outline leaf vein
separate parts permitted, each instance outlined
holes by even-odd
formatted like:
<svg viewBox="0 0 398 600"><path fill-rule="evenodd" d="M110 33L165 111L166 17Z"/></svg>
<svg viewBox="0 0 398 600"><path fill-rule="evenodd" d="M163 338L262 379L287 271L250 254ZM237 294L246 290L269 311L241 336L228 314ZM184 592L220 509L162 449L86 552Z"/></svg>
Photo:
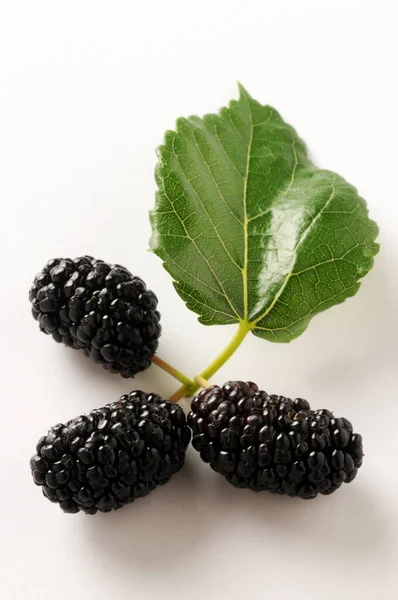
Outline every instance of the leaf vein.
<svg viewBox="0 0 398 600"><path fill-rule="evenodd" d="M301 235L299 240L294 250L293 255L292 262L292 266L294 265L297 257L297 252L299 248L304 241L314 225L317 222L324 211L333 199L335 195L335 179L336 177L334 173L331 184L331 192L329 198L321 209L313 219ZM254 324L262 321L261 320L266 317L273 308L278 301L293 273L294 272L290 271L285 278L279 290L275 296L274 299L270 305L259 317L254 320Z"/></svg>
<svg viewBox="0 0 398 600"><path fill-rule="evenodd" d="M179 156L176 152L173 144L173 152L177 160L181 170L181 172L184 176L187 182L190 186L200 204L204 209L208 216L209 220L213 227L216 234L228 256L230 255L227 250L223 241L219 235L218 231L209 214L204 204L201 200L195 189L193 187L182 166ZM240 317L229 297L226 293L223 285L209 261L203 254L193 238L190 235L189 238L195 246L200 254L204 259L217 281L228 303L238 319L240 319ZM180 219L180 220L183 225L188 235L188 232L185 226L185 223ZM239 270L240 268L235 262L235 265Z"/></svg>
<svg viewBox="0 0 398 600"><path fill-rule="evenodd" d="M228 296L226 294L223 286L217 275L208 260L203 254L196 242L190 235L185 225L184 220L180 217L178 213L175 209L173 203L164 189L164 192L171 205L174 209L175 214L181 223L183 227L186 232L188 238L192 243L199 254L205 262L215 278L221 289L223 293L218 293L222 296L224 296L238 319L240 318L234 307L231 303Z"/></svg>

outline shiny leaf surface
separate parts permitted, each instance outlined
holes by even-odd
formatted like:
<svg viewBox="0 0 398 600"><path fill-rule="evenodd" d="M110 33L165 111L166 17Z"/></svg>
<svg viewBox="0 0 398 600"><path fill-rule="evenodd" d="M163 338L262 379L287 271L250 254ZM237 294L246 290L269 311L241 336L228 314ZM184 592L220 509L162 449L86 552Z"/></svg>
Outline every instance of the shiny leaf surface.
<svg viewBox="0 0 398 600"><path fill-rule="evenodd" d="M369 219L366 204L354 187L337 174L317 168L309 159L305 145L291 126L284 122L276 110L255 102L241 86L240 97L216 115L178 119L176 131L168 131L160 148L156 175L158 190L155 209L151 213L152 233L151 248L161 259L174 281L175 288L190 309L197 313L201 322L207 325L249 322L255 335L277 342L288 342L302 333L313 316L355 294L360 286L359 280L371 269L378 246L374 241L378 232L377 225Z"/></svg>

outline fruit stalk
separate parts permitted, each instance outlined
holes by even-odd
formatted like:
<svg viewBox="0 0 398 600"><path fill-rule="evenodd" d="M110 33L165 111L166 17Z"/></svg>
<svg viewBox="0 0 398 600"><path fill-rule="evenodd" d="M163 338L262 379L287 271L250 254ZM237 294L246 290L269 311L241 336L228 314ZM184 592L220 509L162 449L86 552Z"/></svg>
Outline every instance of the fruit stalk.
<svg viewBox="0 0 398 600"><path fill-rule="evenodd" d="M205 389L209 387L210 386L209 382L199 375L196 375L194 379L195 383L196 383L201 387Z"/></svg>
<svg viewBox="0 0 398 600"><path fill-rule="evenodd" d="M160 368L185 385L190 386L195 385L194 382L185 375L180 371L162 359L157 355L153 355L151 359L152 363L157 365Z"/></svg>
<svg viewBox="0 0 398 600"><path fill-rule="evenodd" d="M242 320L234 336L224 349L199 375L194 378L194 383L186 384L182 385L170 398L170 401L177 402L184 397L192 397L201 387L200 379L205 380L206 384L209 379L226 363L239 347L245 338L247 334L252 328L253 324L245 320Z"/></svg>

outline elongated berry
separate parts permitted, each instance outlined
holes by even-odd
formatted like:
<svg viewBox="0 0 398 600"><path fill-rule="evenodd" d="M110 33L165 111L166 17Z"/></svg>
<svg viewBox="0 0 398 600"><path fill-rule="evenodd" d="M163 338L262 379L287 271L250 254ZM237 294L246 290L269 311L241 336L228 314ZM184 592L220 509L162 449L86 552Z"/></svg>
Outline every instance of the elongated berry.
<svg viewBox="0 0 398 600"><path fill-rule="evenodd" d="M134 391L127 395L122 396L119 401L51 428L46 435L39 440L36 451L30 462L31 471L34 482L41 487L44 495L51 501L59 504L64 512L75 513L82 511L88 514L115 510L149 493L159 485L167 483L173 474L180 470L184 464L186 448L190 440L190 433L183 410L177 405L154 394L149 394L139 391Z"/></svg>
<svg viewBox="0 0 398 600"><path fill-rule="evenodd" d="M147 289L145 283L138 277L134 276L125 268L119 265L112 265L88 256L73 259L52 259L35 278L29 296L32 306L33 317L38 321L41 331L52 336L54 340L76 349L82 349L86 355L109 371L118 373L125 377L131 377L149 367L151 363L150 358L155 352L158 346L158 339L161 333L160 314L157 310L157 298L153 292Z"/></svg>
<svg viewBox="0 0 398 600"><path fill-rule="evenodd" d="M193 432L192 444L204 461L236 487L300 497L304 499L314 498L319 494L331 494L343 484L351 482L356 476L363 459L362 437L354 432L351 424L346 418L337 418L328 410L312 410L308 402L300 398L293 400L261 391L256 384L250 382L230 381L221 386L214 386L202 391L193 399L187 421Z"/></svg>

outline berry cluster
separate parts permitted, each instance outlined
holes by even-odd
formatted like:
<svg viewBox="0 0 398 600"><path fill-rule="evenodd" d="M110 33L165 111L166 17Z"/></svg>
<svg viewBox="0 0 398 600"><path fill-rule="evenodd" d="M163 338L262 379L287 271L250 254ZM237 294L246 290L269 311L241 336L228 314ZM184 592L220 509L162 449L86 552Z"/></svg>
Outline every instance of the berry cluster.
<svg viewBox="0 0 398 600"><path fill-rule="evenodd" d="M362 437L354 432L351 423L343 418L335 418L329 410L312 410L306 400L269 395L252 382L230 381L221 386L211 386L201 391L193 400L188 418L179 406L154 394L134 391L114 403L53 427L39 441L30 465L34 482L42 488L44 495L68 513L84 512L88 514L111 511L146 495L158 485L166 483L184 464L186 450L193 432L192 444L204 461L236 487L300 497L304 499L314 498L319 494L329 494L355 478L363 458ZM78 349L110 371L128 378L147 368L153 360L161 331L156 297L141 280L123 267L85 256L75 259L52 259L36 277L30 292L33 316L39 323L41 330L67 346ZM168 365L183 381L189 379Z"/></svg>
<svg viewBox="0 0 398 600"><path fill-rule="evenodd" d="M158 485L167 483L173 474L180 470L184 463L186 449L190 440L190 431L186 424L185 414L179 406L156 395L137 391L121 397L119 401L76 418L64 424L59 424L51 428L46 436L40 439L36 449L37 453L30 462L34 482L42 487L44 495L53 502L57 502L66 513L84 512L88 514L111 511L146 495Z"/></svg>
<svg viewBox="0 0 398 600"><path fill-rule="evenodd" d="M354 479L361 464L363 455L361 435L354 433L350 422L343 418L335 418L331 412L323 409L313 411L307 401L300 398L293 400L281 396L271 395L259 390L257 385L250 382L226 382L222 387L214 386L200 392L192 402L191 411L188 416L188 423L193 432L192 444L203 460L235 486L241 488L249 488L255 491L267 490L271 492L309 499L321 494L330 494L340 487L343 482L348 483Z"/></svg>
<svg viewBox="0 0 398 600"><path fill-rule="evenodd" d="M52 259L36 277L30 291L33 316L39 323L41 331L51 335L55 340L73 348L80 349L94 361L100 363L109 371L118 373L125 377L131 377L149 367L151 363L150 358L156 351L161 330L156 295L151 291L146 289L145 283L139 278L134 276L125 268L119 265L112 265L88 256L73 259Z"/></svg>

